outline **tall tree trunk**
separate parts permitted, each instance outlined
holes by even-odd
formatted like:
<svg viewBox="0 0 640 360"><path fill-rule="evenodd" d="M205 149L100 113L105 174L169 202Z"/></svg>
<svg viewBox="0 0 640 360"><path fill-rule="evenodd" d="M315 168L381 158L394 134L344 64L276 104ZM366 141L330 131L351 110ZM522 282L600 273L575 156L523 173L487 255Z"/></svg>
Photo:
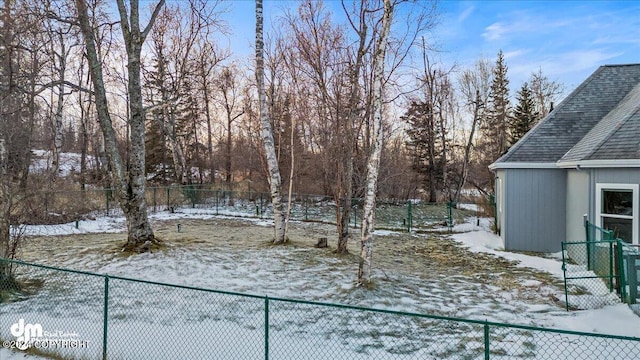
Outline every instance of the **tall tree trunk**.
<svg viewBox="0 0 640 360"><path fill-rule="evenodd" d="M232 191L232 136L231 127L233 122L232 117L231 111L229 107L226 90L223 93L225 100L225 104L227 123L227 132L225 161L226 179L227 190Z"/></svg>
<svg viewBox="0 0 640 360"><path fill-rule="evenodd" d="M58 86L58 95L56 111L54 118L54 136L53 157L53 161L51 174L53 182L59 176L60 160L60 154L62 150L63 132L63 116L65 89L66 55L66 46L62 32L58 32L58 40L60 44L60 53L58 54L54 53L54 58L57 58L58 64L58 78L60 82Z"/></svg>
<svg viewBox="0 0 640 360"><path fill-rule="evenodd" d="M127 219L128 236L126 249L138 251L144 247L147 241L155 241L155 237L148 218L145 195L146 182L145 171L145 118L142 100L141 81L141 47L159 11L164 4L164 0L159 1L153 15L144 31L140 31L139 16L139 7L138 0L130 0L130 13L127 18L124 0L117 0L121 21L121 27L127 51L128 85L130 120L130 128L131 149L129 160L128 176L123 210Z"/></svg>
<svg viewBox="0 0 640 360"><path fill-rule="evenodd" d="M4 134L0 134L0 161L0 257L5 258L9 257L8 249L10 248L10 217L11 201L9 189L9 175L7 169L7 162L8 154L5 143ZM5 271L5 266L9 264L0 263L0 280L2 280L4 275L8 275Z"/></svg>
<svg viewBox="0 0 640 360"><path fill-rule="evenodd" d="M260 110L260 119L262 131L262 138L267 162L273 210L275 234L274 243L279 244L286 242L286 238L284 222L284 213L281 192L281 180L275 147L272 128L267 109L267 103L264 79L264 52L263 29L263 9L262 0L256 0L256 79L258 91Z"/></svg>
<svg viewBox="0 0 640 360"><path fill-rule="evenodd" d="M338 186L339 194L336 201L337 211L337 220L338 240L337 253L342 254L348 253L349 225L353 194L353 175L354 169L353 162L355 142L354 129L354 125L359 113L358 107L360 91L359 79L364 63L364 58L367 52L366 45L366 38L368 30L365 17L366 10L361 8L360 17L360 22L358 31L359 43L355 61L352 65L351 71L349 77L349 82L350 90L347 107L348 114L343 126L338 132L343 134L340 151L338 169ZM361 6L365 6L364 0Z"/></svg>
<svg viewBox="0 0 640 360"><path fill-rule="evenodd" d="M158 51L158 82L157 86L160 88L161 102L160 108L157 114L154 114L153 118L161 129L168 143L176 179L181 184L185 184L190 183L190 174L187 170L186 158L182 147L178 141L176 129L176 111L177 106L170 95L170 91L167 87L168 80L167 77L167 61L162 48L155 50Z"/></svg>
<svg viewBox="0 0 640 360"><path fill-rule="evenodd" d="M293 185L294 180L295 158L294 140L295 130L295 120L293 116L291 117L290 132L290 166L289 181L288 192L287 207L285 221L285 233L288 233L289 224L290 220L292 203Z"/></svg>
<svg viewBox="0 0 640 360"><path fill-rule="evenodd" d="M6 81L9 76L11 63L10 57L5 55L2 62L0 89L0 257L7 258L9 254L7 250L10 244L10 213L11 205L9 187L9 175L7 170L8 156L8 152L6 146L6 139L8 136L8 119L4 117L8 112L5 111L5 94L10 89ZM9 263L0 262L0 281L4 281L9 275ZM10 8L11 4L8 2L5 8L5 27L11 17ZM5 41L3 44L6 48L8 44L6 42L7 38L3 36ZM6 34L6 27L3 32Z"/></svg>
<svg viewBox="0 0 640 360"><path fill-rule="evenodd" d="M176 125L176 108L174 104L172 104L169 109L169 113L162 125L165 130L166 135L169 140L169 146L171 150L174 167L177 179L182 185L191 183L190 171L188 169L185 154L181 145L178 140Z"/></svg>
<svg viewBox="0 0 640 360"><path fill-rule="evenodd" d="M203 91L205 106L205 115L207 131L207 137L208 167L210 174L209 183L214 184L215 182L215 173L214 162L213 158L212 123L210 111L210 103L209 88L207 83L206 75L203 68L201 75L203 79Z"/></svg>
<svg viewBox="0 0 640 360"><path fill-rule="evenodd" d="M433 96L430 96L430 108L432 113L426 115L428 119L429 124L428 129L429 134L428 153L429 161L428 170L429 192L429 202L433 203L437 202L437 198L436 161L436 153L435 146L436 138L435 121L433 111L434 107Z"/></svg>
<svg viewBox="0 0 640 360"><path fill-rule="evenodd" d="M476 91L476 97L474 102L473 117L472 125L470 130L470 134L466 144L464 154L461 171L458 183L456 187L454 196L453 201L457 203L460 201L461 192L466 182L468 174L468 165L470 160L470 156L471 150L473 144L473 140L477 126L480 117L479 113L480 109L483 105L481 100L479 91Z"/></svg>
<svg viewBox="0 0 640 360"><path fill-rule="evenodd" d="M80 181L81 189L85 191L86 183L87 162L88 142L87 117L88 111L85 110L85 106L82 102L84 98L80 93L78 97L80 105L79 105L81 113L80 123L81 129L81 143L80 174Z"/></svg>
<svg viewBox="0 0 640 360"><path fill-rule="evenodd" d="M74 0L78 11L78 19L85 42L86 51L89 60L95 94L97 112L105 143L105 148L110 165L115 187L116 196L125 215L128 232L127 241L124 248L131 251L147 251L150 244L156 240L148 218L145 196L145 128L140 79L140 57L141 47L160 9L164 4L164 0L157 4L146 28L141 32L139 26L139 9L137 0L132 0L130 4L130 17L127 16L124 0L118 0L117 4L121 19L121 27L127 51L128 63L128 85L131 133L131 147L129 168L126 169L119 152L115 133L109 112L102 70L102 65L96 49L96 39L89 21L87 8L85 0Z"/></svg>
<svg viewBox="0 0 640 360"><path fill-rule="evenodd" d="M367 163L367 178L363 217L361 233L361 245L359 266L358 273L358 284L368 284L371 280L373 245L373 237L375 214L377 185L381 151L383 144L382 123L383 101L383 83L386 47L393 15L394 6L391 0L384 0L384 10L382 18L382 28L379 36L376 42L376 46L374 55L373 104L373 147Z"/></svg>

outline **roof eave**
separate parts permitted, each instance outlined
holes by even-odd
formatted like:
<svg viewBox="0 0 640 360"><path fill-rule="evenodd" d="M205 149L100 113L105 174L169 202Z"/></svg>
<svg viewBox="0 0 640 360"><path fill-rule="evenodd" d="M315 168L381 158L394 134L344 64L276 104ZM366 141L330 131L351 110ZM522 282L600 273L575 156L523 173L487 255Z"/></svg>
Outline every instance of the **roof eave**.
<svg viewBox="0 0 640 360"><path fill-rule="evenodd" d="M557 168L556 162L496 162L488 166L490 170L511 169L553 169Z"/></svg>
<svg viewBox="0 0 640 360"><path fill-rule="evenodd" d="M640 159L609 159L605 160L589 160L567 161L557 161L557 167L566 169L569 168L640 168Z"/></svg>

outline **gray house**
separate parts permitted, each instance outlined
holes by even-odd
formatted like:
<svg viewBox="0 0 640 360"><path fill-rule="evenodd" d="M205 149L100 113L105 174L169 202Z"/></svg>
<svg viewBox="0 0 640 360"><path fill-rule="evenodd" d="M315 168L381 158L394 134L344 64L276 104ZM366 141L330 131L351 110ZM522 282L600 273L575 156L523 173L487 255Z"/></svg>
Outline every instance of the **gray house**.
<svg viewBox="0 0 640 360"><path fill-rule="evenodd" d="M584 216L593 224L615 231L615 236L633 244L639 244L640 206L640 64L601 66L546 117L489 168L495 173L497 227L507 250L546 252L561 251L561 241L585 241Z"/></svg>

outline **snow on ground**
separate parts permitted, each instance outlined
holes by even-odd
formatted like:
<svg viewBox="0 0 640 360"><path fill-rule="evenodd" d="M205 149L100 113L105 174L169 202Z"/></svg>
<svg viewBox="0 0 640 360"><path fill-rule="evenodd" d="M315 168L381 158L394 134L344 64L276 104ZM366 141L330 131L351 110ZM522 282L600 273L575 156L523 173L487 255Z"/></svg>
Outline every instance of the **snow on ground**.
<svg viewBox="0 0 640 360"><path fill-rule="evenodd" d="M640 319L633 312L628 305L620 303L618 299L618 304L606 306L596 309L569 312L562 316L558 316L551 318L541 318L540 325L550 327L576 331L618 335L625 336L640 337ZM534 269L546 272L559 279L564 279L561 254L552 254L548 257L542 257L504 251L504 246L500 237L488 230L486 219L480 227L467 223L455 227L453 231L469 231L452 235L452 239L466 246L470 251L486 253L502 257L506 259L518 262L516 266ZM592 291L601 293L602 289L593 289L595 282L590 279L589 283ZM608 289L602 284L605 289L608 295Z"/></svg>
<svg viewBox="0 0 640 360"><path fill-rule="evenodd" d="M500 237L487 230L486 225L488 219L480 219L483 220L479 227L473 224L465 223L454 227L453 232L466 231L452 235L453 240L463 244L472 252L481 252L499 256L512 261L517 261L520 267L537 269L553 275L563 280L562 261L555 258L553 259L504 251L504 245Z"/></svg>
<svg viewBox="0 0 640 360"><path fill-rule="evenodd" d="M117 233L126 232L126 224L124 216L103 216L64 224L48 225L26 225L22 230L26 236L58 236L78 234ZM174 213L166 212L149 213L150 220L162 221L182 219L200 219L205 220L215 218L242 218L259 226L267 226L273 223L272 221L256 218L246 218L246 213L222 210L219 210L217 216L215 210L207 209L192 209L186 208Z"/></svg>
<svg viewBox="0 0 640 360"><path fill-rule="evenodd" d="M42 173L51 169L53 160L53 152L46 150L32 150L33 156L30 167L30 172L35 173ZM81 158L81 154L75 153L61 153L60 158L59 175L65 177L80 171ZM93 156L87 154L86 159L86 166L90 169L95 167L95 160Z"/></svg>
<svg viewBox="0 0 640 360"><path fill-rule="evenodd" d="M490 219L472 219L467 223L456 225L450 238L477 256L494 256L517 263L520 290L484 284L465 274L440 274L433 272L428 278L389 270L379 280L379 290L365 291L354 287L352 266L348 260L331 256L318 258L316 250L284 247L236 248L232 246L236 233L228 232L230 246L211 248L206 252L180 247L168 253L141 254L135 257L113 259L91 253L76 261L58 261L56 265L114 275L253 294L316 300L334 303L349 303L362 306L529 325L577 331L640 337L640 321L626 305L618 304L592 310L565 312L562 305L523 300L521 291L563 299L563 292L536 279L522 276L529 269L546 272L557 280L562 279L561 261L556 257L541 257L503 251L501 239L489 231ZM468 349L482 346L482 338L474 339L476 328L428 322L435 332L415 331L424 327L415 319L375 316L361 318L361 314L332 309L298 307L297 311L282 309L273 304L274 327L273 340L285 335L299 340L298 344L287 349L293 353L281 353L273 358L296 358L295 351L317 351L313 356L306 352L304 358L360 358L384 357L386 353L407 354L406 358L446 358L449 350L461 356L460 344ZM209 328L221 328L226 337L221 340L230 358L261 358L260 334L255 338L263 302L244 298L223 298L203 293L181 294L174 289L151 286L141 287L113 281L112 333L127 333L127 327L152 329L161 342L145 342L146 334L140 334L136 344L149 356L154 354L163 358L175 351L158 344L179 342L183 333L199 334L210 333ZM45 327L76 331L86 340L101 344L100 320L101 282L83 281L82 294L69 305L80 318L66 315L54 293L46 294L8 305L22 315L39 320ZM77 230L74 223L52 226L26 226L27 234L50 235L124 232L124 217L99 217L94 220L79 221ZM181 209L179 213L162 212L149 215L155 221L187 222L194 219L230 219L244 214L229 212L217 217L214 212L201 209ZM400 249L403 238L422 239L432 235L400 233L379 229L374 235L391 237ZM22 360L31 358L0 349L0 359ZM345 323L351 331L337 335L329 332L334 323ZM525 349L528 340L522 338L508 339L507 343L516 349ZM581 354L569 346L562 353L565 358L580 358ZM271 221L259 219L242 219L259 226L271 225ZM126 309L137 304L145 308L132 316ZM466 344L458 343L459 333L470 333ZM505 349L505 359L516 355L513 350ZM175 305L189 312L175 315ZM399 328L412 333L411 337L398 334ZM219 302L227 305L211 308L207 305ZM0 319L9 315L0 308ZM8 329L0 329L0 336L5 337ZM64 329L70 323L76 324L77 328ZM396 336L386 335L385 326ZM123 351L123 346L116 345L114 351ZM274 352L282 348L273 343ZM281 274L270 269L285 269ZM523 350L522 356L531 357ZM196 354L188 358L203 357Z"/></svg>

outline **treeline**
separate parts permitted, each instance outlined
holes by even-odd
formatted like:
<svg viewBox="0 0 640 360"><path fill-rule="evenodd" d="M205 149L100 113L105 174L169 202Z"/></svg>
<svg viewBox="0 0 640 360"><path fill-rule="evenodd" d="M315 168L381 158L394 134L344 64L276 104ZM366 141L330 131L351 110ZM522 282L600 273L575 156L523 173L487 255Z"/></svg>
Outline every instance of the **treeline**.
<svg viewBox="0 0 640 360"><path fill-rule="evenodd" d="M163 0L141 6L138 0L49 0L43 1L5 0L1 9L0 44L0 256L14 257L20 236L11 234L11 224L23 224L37 191L67 187L109 187L127 219L127 241L122 250L141 252L162 244L155 237L148 218L145 199L145 185L208 184L241 190L270 191L274 207L275 243L285 242L289 211L282 206L287 193L312 193L334 197L338 238L337 253L346 253L353 198L365 198L358 283L369 282L376 197L436 201L458 201L464 189L472 188L487 195L492 192L493 178L487 168L549 111L563 87L537 71L519 90L512 107L506 63L501 51L495 61L480 59L473 66L446 68L432 61L426 36L436 23L438 14L435 1L357 0L342 2L341 18L330 12L321 1L304 0L277 20L264 42L262 0L255 0L256 41L254 57L244 58L221 46L229 32L225 20L227 2L201 0L167 3ZM80 153L80 168L72 178L62 177L61 161L64 150ZM33 149L50 150L52 160L44 174L31 168Z"/></svg>
<svg viewBox="0 0 640 360"><path fill-rule="evenodd" d="M146 169L148 181L157 184L212 183L243 189L268 190L259 126L257 98L250 59L241 59L222 46L221 36L227 34L224 3L195 0L164 5L143 47L142 78L147 150ZM482 59L470 68L445 68L429 60L428 45L417 41L393 47L389 68L401 63L398 58L409 51L421 54L420 72L397 70L389 76L386 88L388 107L380 172L379 193L381 197L403 198L426 197L429 201L457 200L463 188L471 186L483 192L491 192L492 178L486 167L546 114L562 90L561 85L547 79L541 71L534 73L528 83L523 84L512 107L506 65L501 53L495 62ZM284 189L288 187L292 153L296 159L291 179L293 192L335 194L352 185L354 196L363 196L366 158L370 150L371 94L371 41L360 43L357 36L368 28L352 29L337 21L321 2L307 1L277 20L278 32L271 34L266 44L267 95ZM4 2L2 30L3 125L11 135L7 140L9 171L26 187L33 175L29 173L31 149L49 149L54 156L48 176L53 183L58 175L61 152L70 150L81 154L78 183L108 186L110 171L97 118L89 67L73 4L64 1L36 2L15 0ZM129 158L131 130L127 70L124 65L125 45L118 38L119 27L108 4L90 1L89 11L103 64L114 125L123 158ZM432 26L436 8L422 7L422 18L414 25L405 25L404 34L422 34ZM397 85L407 74L417 78L416 83ZM94 169L85 164L89 154L97 160Z"/></svg>
<svg viewBox="0 0 640 360"><path fill-rule="evenodd" d="M494 61L479 59L472 67L461 69L446 69L430 63L427 53L423 52L423 71L418 77L418 91L410 96L406 111L402 118L407 127L407 149L413 170L420 174L421 186L427 199L433 202L444 199L458 202L463 188L471 188L488 195L493 192L493 176L487 167L501 156L527 132L552 110L553 104L564 91L563 85L547 78L541 70L532 73L528 81L523 83L517 92L513 104L509 88L508 68L501 50Z"/></svg>

